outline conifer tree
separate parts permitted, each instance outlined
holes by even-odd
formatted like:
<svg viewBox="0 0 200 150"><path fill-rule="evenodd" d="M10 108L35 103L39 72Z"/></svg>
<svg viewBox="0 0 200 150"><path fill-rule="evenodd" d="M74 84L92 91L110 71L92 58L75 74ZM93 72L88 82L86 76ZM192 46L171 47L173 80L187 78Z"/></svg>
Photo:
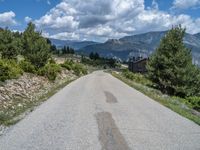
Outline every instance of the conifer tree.
<svg viewBox="0 0 200 150"><path fill-rule="evenodd" d="M0 32L0 53L2 58L11 59L16 59L16 58L19 53L21 49L21 42L20 37L15 36L15 34L10 31L10 30L6 28L7 29L2 29Z"/></svg>
<svg viewBox="0 0 200 150"><path fill-rule="evenodd" d="M36 32L35 30L35 26L34 24L30 22L27 27L23 34L23 53L24 57L32 63L35 67L39 68L45 65L50 57L50 46L47 42L47 39L43 38L40 32Z"/></svg>
<svg viewBox="0 0 200 150"><path fill-rule="evenodd" d="M159 46L151 57L147 65L148 73L148 77L154 82L157 87L158 88L165 93L171 94L174 95L183 96L181 97L195 95L199 93L199 91L196 85L199 80L197 77L199 74L199 69L195 66L192 63L192 59L191 50L190 50L184 46L183 40L185 33L185 29L183 29L180 25L176 27L174 27L169 31L167 33L163 39L161 41Z"/></svg>

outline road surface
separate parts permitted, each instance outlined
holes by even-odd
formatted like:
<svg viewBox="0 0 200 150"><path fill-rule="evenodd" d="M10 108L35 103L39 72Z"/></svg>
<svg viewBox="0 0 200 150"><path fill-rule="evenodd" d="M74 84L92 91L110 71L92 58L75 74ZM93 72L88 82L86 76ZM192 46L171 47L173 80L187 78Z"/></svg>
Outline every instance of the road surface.
<svg viewBox="0 0 200 150"><path fill-rule="evenodd" d="M71 83L40 106L21 121L10 129L6 134L0 137L0 150L130 150L134 149L139 150L179 150L200 150L200 126L179 115L149 98L108 74L101 71L98 71L81 78Z"/></svg>

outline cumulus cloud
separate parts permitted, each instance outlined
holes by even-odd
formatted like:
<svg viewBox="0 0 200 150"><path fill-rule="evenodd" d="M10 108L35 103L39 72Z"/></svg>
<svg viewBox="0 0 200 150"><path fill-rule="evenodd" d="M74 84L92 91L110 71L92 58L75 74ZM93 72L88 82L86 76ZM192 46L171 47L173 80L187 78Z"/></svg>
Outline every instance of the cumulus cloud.
<svg viewBox="0 0 200 150"><path fill-rule="evenodd" d="M184 9L192 8L199 7L200 5L200 0L174 0L173 4L173 8Z"/></svg>
<svg viewBox="0 0 200 150"><path fill-rule="evenodd" d="M31 20L33 19L28 16L27 15L24 19L25 22L28 23L31 21L33 21Z"/></svg>
<svg viewBox="0 0 200 150"><path fill-rule="evenodd" d="M189 16L184 14L176 15L169 14L169 13L164 11L160 11L157 1L153 0L151 8L145 9L144 0L108 0L104 1L94 0L86 0L88 1L76 0L69 1L67 0L63 0L43 16L37 20L34 21L37 27L47 33L49 37L63 39L78 39L97 40L104 41L109 38L119 38L123 36L149 31L166 30L172 27L172 25L183 24L184 27L187 27L187 31L191 33L200 32L199 23L200 19L194 19Z"/></svg>
<svg viewBox="0 0 200 150"><path fill-rule="evenodd" d="M13 11L9 11L9 12L0 13L0 26L3 27L15 25L17 24L14 18L15 18L15 13Z"/></svg>
<svg viewBox="0 0 200 150"><path fill-rule="evenodd" d="M59 3L56 7L52 9L45 15L38 20L35 20L36 26L44 30L48 30L49 29L53 30L57 30L57 32L61 31L66 32L64 31L69 31L77 29L79 22L75 20L74 14L76 14L76 10L69 4L64 2Z"/></svg>
<svg viewBox="0 0 200 150"><path fill-rule="evenodd" d="M153 0L152 3L152 8L158 10L159 9L158 6L158 2L157 4L156 0Z"/></svg>

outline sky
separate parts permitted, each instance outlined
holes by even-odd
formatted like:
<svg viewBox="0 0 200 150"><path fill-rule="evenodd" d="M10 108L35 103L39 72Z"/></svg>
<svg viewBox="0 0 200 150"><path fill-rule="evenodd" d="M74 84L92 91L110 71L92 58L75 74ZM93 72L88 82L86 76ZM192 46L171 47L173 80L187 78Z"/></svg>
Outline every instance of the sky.
<svg viewBox="0 0 200 150"><path fill-rule="evenodd" d="M109 39L116 38L153 31L161 31L170 29L173 26L181 24L182 26L186 28L186 32L193 34L200 32L200 0L0 0L0 27L12 29L10 30L23 32L27 25L27 23L31 21L35 24L38 31L42 31L43 36L51 38L66 40L89 40L103 42Z"/></svg>

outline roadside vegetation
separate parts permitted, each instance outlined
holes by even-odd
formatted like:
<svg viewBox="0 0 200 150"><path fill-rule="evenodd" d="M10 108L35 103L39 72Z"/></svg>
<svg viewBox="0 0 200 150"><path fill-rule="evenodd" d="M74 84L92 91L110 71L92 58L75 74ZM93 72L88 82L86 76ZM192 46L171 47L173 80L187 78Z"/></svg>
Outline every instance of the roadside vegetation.
<svg viewBox="0 0 200 150"><path fill-rule="evenodd" d="M183 42L183 38L185 33L185 29L182 29L180 25L171 29L161 41L159 46L149 59L147 66L148 72L143 75L138 73L134 73L126 70L118 74L114 72L112 74L129 85L140 91L155 100L176 112L185 117L195 122L200 125L200 87L199 89L200 81L200 69L192 63L192 58L191 51L184 46Z"/></svg>
<svg viewBox="0 0 200 150"><path fill-rule="evenodd" d="M143 93L149 97L153 99L167 107L181 115L195 122L200 125L200 97L188 97L182 98L174 95L168 95L163 93L159 90L154 87L152 82L145 76L141 74L135 73L133 73L127 70L123 70L125 71L119 73L113 72L112 73L113 76L121 80L130 86Z"/></svg>
<svg viewBox="0 0 200 150"><path fill-rule="evenodd" d="M58 73L61 72L62 67L66 65L67 62L61 65L56 63L53 59L53 54L65 55L70 54L74 55L74 49L65 46L61 49L57 49L56 46L51 44L51 41L41 36L41 32L36 32L34 23L29 23L26 29L23 33L16 32L12 32L8 29L1 29L0 32L0 81L4 82L5 80L12 79L16 79L25 72L31 73L47 77L51 81L55 80ZM85 68L81 65L72 61L71 61L68 68L64 67L67 69L73 70L77 75L86 74L87 71L82 68Z"/></svg>
<svg viewBox="0 0 200 150"><path fill-rule="evenodd" d="M50 40L43 37L41 32L36 31L34 23L29 23L27 27L23 33L13 32L7 28L5 29L0 29L0 87L5 93L4 85L7 85L8 80L15 79L22 78L19 80L24 80L23 75L36 79L41 80L44 78L45 82L45 86L39 87L42 89L37 89L42 93L37 93L37 90L27 97L24 94L22 98L19 92L14 94L17 94L16 98L12 96L14 93L11 93L12 95L6 95L7 98L3 97L2 93L0 93L0 124L9 125L13 124L19 120L18 116L29 110L31 110L45 100L51 96L57 91L73 80L80 76L88 73L87 67L77 61L73 60L74 51L75 50L65 45L62 49L57 49L55 45L52 44ZM64 56L65 61L61 63L57 63L54 58L55 54L59 59ZM17 79L15 84L19 84L17 81ZM69 58L65 58L66 56L69 56ZM30 83L25 83L28 85ZM61 76L64 75L64 77Z"/></svg>
<svg viewBox="0 0 200 150"><path fill-rule="evenodd" d="M183 40L185 33L185 29L183 29L179 26L171 29L161 41L159 46L150 58L147 65L148 74L148 78L153 82L156 88L160 90L164 93L171 95L174 95L182 97L195 96L200 96L200 87L199 89L200 81L200 71L199 67L198 67L192 63L192 57L191 50L185 47Z"/></svg>
<svg viewBox="0 0 200 150"><path fill-rule="evenodd" d="M61 65L62 67L68 69L66 70L71 70L78 76L87 74L87 70L85 66L84 65L80 63L76 63L72 60L67 60L62 64Z"/></svg>

